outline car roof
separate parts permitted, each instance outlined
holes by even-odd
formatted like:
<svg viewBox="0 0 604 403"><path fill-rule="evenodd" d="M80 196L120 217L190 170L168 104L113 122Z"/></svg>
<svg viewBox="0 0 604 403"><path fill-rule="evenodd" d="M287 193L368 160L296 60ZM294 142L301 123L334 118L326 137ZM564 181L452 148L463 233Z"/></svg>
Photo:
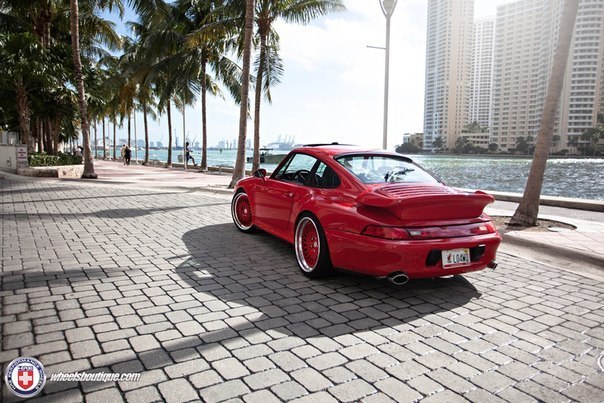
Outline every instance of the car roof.
<svg viewBox="0 0 604 403"><path fill-rule="evenodd" d="M400 154L379 149L366 148L354 145L350 145L334 143L329 144L310 144L295 148L292 152L299 152L308 153L317 156L328 157L332 157L349 154L352 155L362 154L383 155L387 155L407 159L410 161L412 160Z"/></svg>

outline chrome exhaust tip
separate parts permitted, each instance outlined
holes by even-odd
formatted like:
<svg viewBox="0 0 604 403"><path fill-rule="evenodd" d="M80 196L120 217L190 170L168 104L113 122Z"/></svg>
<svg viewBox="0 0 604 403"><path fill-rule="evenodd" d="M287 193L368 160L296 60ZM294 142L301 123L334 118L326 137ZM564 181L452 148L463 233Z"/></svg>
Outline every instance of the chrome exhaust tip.
<svg viewBox="0 0 604 403"><path fill-rule="evenodd" d="M487 266L488 268L495 269L497 268L498 264L495 260L491 261Z"/></svg>
<svg viewBox="0 0 604 403"><path fill-rule="evenodd" d="M401 272L394 272L387 276L388 281L395 285L400 286L406 284L409 280L409 278L405 273Z"/></svg>

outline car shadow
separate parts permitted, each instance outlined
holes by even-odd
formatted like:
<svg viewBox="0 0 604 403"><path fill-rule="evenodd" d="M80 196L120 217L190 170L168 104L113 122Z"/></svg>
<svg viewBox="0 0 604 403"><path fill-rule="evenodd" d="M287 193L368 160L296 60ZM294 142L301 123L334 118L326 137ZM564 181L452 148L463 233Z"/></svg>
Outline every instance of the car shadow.
<svg viewBox="0 0 604 403"><path fill-rule="evenodd" d="M419 319L427 315L450 310L464 305L482 294L463 276L411 281L402 286L395 286L384 280L338 271L334 276L323 279L310 279L301 274L297 266L292 245L261 232L253 235L241 233L231 224L219 224L195 229L184 234L183 240L191 257L175 269L176 275L196 291L214 297L235 312L239 306L241 312L247 312L241 325L230 325L220 329L206 328L207 332L199 335L204 342L214 342L238 336L240 331L245 330L247 336L252 331L264 332L272 330L287 336L293 335L301 338L321 336L335 337L363 330L390 327Z"/></svg>

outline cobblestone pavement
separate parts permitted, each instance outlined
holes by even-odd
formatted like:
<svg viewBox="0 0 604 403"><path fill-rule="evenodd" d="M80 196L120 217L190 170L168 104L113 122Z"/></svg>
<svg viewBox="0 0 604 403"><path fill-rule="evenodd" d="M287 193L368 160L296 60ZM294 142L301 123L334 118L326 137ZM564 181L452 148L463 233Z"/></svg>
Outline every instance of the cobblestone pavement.
<svg viewBox="0 0 604 403"><path fill-rule="evenodd" d="M298 273L292 246L264 234L246 235L236 230L230 219L228 197L199 192L153 191L138 188L81 186L0 180L2 230L0 300L2 304L0 359L3 373L8 362L19 356L36 356L45 366L47 375L62 371L142 372L141 381L128 383L47 382L41 398L45 401L189 401L193 400L263 402L296 400L310 402L339 401L490 401L601 401L604 395L604 375L597 362L604 349L604 282L501 253L499 268L446 279L414 281L398 289L381 280L344 274L321 281L310 280ZM16 400L2 384L3 400Z"/></svg>

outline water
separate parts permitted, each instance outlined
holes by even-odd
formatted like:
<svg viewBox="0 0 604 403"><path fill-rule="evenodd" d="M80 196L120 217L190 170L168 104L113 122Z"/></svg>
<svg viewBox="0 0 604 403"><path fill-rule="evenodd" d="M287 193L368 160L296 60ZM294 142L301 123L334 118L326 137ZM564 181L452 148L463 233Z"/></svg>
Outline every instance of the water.
<svg viewBox="0 0 604 403"><path fill-rule="evenodd" d="M523 193L532 159L528 158L514 157L454 156L432 155L418 155L410 157L449 185L457 187L519 193ZM604 158L550 158L547 164L542 193L543 195L600 200L604 200ZM236 155L236 150L208 150L207 157L209 166L234 166ZM167 160L167 150L150 150L150 159ZM261 166L270 172L277 167L273 164L265 164ZM200 151L195 150L194 155L195 161L199 164L201 159ZM183 151L173 151L173 161L177 161L177 155ZM138 150L138 159L144 159L144 151ZM252 156L252 150L246 150L246 156ZM251 164L247 163L246 167L250 170Z"/></svg>

